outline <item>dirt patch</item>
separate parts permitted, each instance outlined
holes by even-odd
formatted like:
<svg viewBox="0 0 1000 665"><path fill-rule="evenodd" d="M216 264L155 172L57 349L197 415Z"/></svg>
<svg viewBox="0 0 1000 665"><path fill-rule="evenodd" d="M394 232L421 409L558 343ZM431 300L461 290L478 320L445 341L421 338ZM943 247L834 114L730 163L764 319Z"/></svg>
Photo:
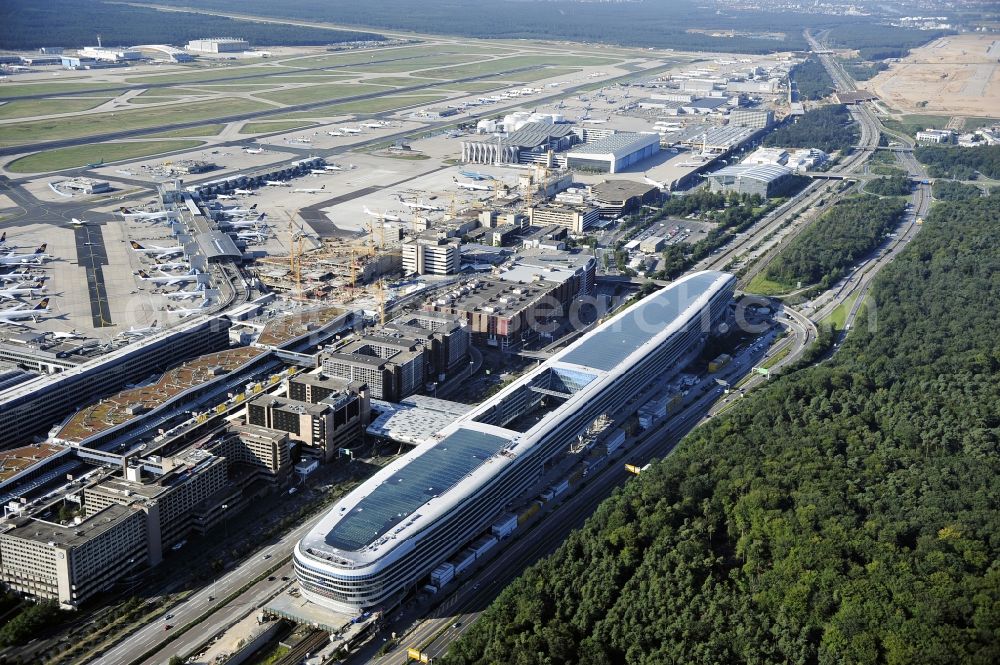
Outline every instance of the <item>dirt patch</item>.
<svg viewBox="0 0 1000 665"><path fill-rule="evenodd" d="M878 75L867 85L892 107L905 113L930 113L995 117L1000 117L1000 42L994 35L961 35L941 38L923 47L913 50L909 56L891 65L890 69Z"/></svg>

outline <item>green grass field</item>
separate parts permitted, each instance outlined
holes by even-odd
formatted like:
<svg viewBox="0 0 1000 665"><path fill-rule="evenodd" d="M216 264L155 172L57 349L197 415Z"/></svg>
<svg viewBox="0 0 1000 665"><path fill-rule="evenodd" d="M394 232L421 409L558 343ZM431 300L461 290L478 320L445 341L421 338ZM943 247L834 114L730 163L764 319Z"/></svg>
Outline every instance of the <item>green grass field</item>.
<svg viewBox="0 0 1000 665"><path fill-rule="evenodd" d="M177 97L170 97L164 96L150 97L136 96L128 100L130 104L142 105L151 104L173 103L181 100L183 98Z"/></svg>
<svg viewBox="0 0 1000 665"><path fill-rule="evenodd" d="M543 69L518 73L509 75L509 79L523 83L527 83L549 78L557 77L580 72L581 70L576 68L554 67L548 67Z"/></svg>
<svg viewBox="0 0 1000 665"><path fill-rule="evenodd" d="M783 294L796 289L795 285L788 285L767 279L763 271L755 277L748 285L746 291L750 293L766 296L773 296Z"/></svg>
<svg viewBox="0 0 1000 665"><path fill-rule="evenodd" d="M769 369L784 359L791 351L791 347L785 347L774 355L764 361L760 366L766 369Z"/></svg>
<svg viewBox="0 0 1000 665"><path fill-rule="evenodd" d="M384 77L380 77L366 78L362 83L369 84L400 87L422 84L433 84L439 81L436 79L426 78L414 76L413 77L399 76L388 76Z"/></svg>
<svg viewBox="0 0 1000 665"><path fill-rule="evenodd" d="M203 141L189 140L157 141L107 143L73 147L37 153L20 158L10 163L5 167L10 171L18 173L39 173L79 167L102 160L109 162L150 156L176 150L190 149L203 145Z"/></svg>
<svg viewBox="0 0 1000 665"><path fill-rule="evenodd" d="M109 94L113 94L115 90L125 91L121 87L113 83L94 82L88 83L54 83L18 84L6 84L0 85L0 100L12 97L27 95L44 94L76 93L84 91L109 89Z"/></svg>
<svg viewBox="0 0 1000 665"><path fill-rule="evenodd" d="M0 145L17 145L39 141L83 137L109 132L155 127L172 123L213 119L220 116L261 110L272 107L252 101L236 98L221 98L216 100L118 112L94 114L80 117L32 121L0 126Z"/></svg>
<svg viewBox="0 0 1000 665"><path fill-rule="evenodd" d="M836 308L831 313L831 314L822 320L820 324L829 324L838 330L843 330L846 322L847 317L855 303L858 297L858 293L855 293L850 296Z"/></svg>
<svg viewBox="0 0 1000 665"><path fill-rule="evenodd" d="M388 60L402 58L410 58L452 54L467 55L486 55L490 53L507 53L509 49L499 48L485 48L468 47L460 45L433 45L380 49L331 55L317 56L292 60L296 66L313 67L339 66L369 63L375 60Z"/></svg>
<svg viewBox="0 0 1000 665"><path fill-rule="evenodd" d="M245 124L240 131L241 134L254 134L281 131L287 131L314 126L315 123L291 120L279 120L270 122L253 122Z"/></svg>
<svg viewBox="0 0 1000 665"><path fill-rule="evenodd" d="M283 73L295 73L295 69L279 66L230 66L207 68L194 72L179 72L130 78L125 79L126 83L133 85L141 85L165 83L187 83L218 79L224 79L248 76L259 77L267 77Z"/></svg>
<svg viewBox="0 0 1000 665"><path fill-rule="evenodd" d="M178 87L169 87L167 88L154 88L148 89L140 93L137 97L176 97L180 95L206 94L205 92L193 89Z"/></svg>
<svg viewBox="0 0 1000 665"><path fill-rule="evenodd" d="M596 66L617 64L621 60L609 58L558 56L538 55L540 56L515 56L486 61L470 63L426 71L422 71L420 75L434 78L453 79L462 77L496 73L519 68L537 66L541 67L552 66Z"/></svg>
<svg viewBox="0 0 1000 665"><path fill-rule="evenodd" d="M207 124L193 127L187 129L171 130L146 135L144 138L181 138L207 136L216 136L225 128L225 124Z"/></svg>
<svg viewBox="0 0 1000 665"><path fill-rule="evenodd" d="M94 108L108 101L110 97L97 98L21 100L0 104L0 119L4 120L19 118L29 118L44 115L79 112Z"/></svg>
<svg viewBox="0 0 1000 665"><path fill-rule="evenodd" d="M363 84L333 84L310 86L284 90L256 95L258 97L285 104L300 104L339 99L356 95L378 92L392 93L392 89L387 87Z"/></svg>
<svg viewBox="0 0 1000 665"><path fill-rule="evenodd" d="M284 114L272 116L276 119L318 118L349 114L355 114L378 113L416 105L432 104L447 97L440 95L401 95L399 96L389 96L330 105L307 111Z"/></svg>

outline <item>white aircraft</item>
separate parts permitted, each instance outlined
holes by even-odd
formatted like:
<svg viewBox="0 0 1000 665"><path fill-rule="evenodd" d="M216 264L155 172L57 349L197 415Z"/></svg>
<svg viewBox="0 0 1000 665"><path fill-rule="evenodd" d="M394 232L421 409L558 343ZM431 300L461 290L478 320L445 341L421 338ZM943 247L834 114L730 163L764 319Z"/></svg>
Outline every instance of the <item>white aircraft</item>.
<svg viewBox="0 0 1000 665"><path fill-rule="evenodd" d="M350 134L355 135L364 133L362 128L358 128L346 127L342 127L339 131L345 134Z"/></svg>
<svg viewBox="0 0 1000 665"><path fill-rule="evenodd" d="M151 276L143 270L139 270L138 273L140 279L160 285L168 285L188 283L196 280L198 272L184 275L165 275Z"/></svg>
<svg viewBox="0 0 1000 665"><path fill-rule="evenodd" d="M43 242L33 253L27 254L19 254L12 252L0 257L0 265L13 265L40 264L44 259L52 258L44 252L48 244Z"/></svg>
<svg viewBox="0 0 1000 665"><path fill-rule="evenodd" d="M164 294L169 299L177 300L194 299L202 296L206 289L205 284L199 284L193 289L175 291Z"/></svg>
<svg viewBox="0 0 1000 665"><path fill-rule="evenodd" d="M459 188L468 190L473 191L490 191L494 188L487 185L476 183L463 183L459 182L457 184Z"/></svg>
<svg viewBox="0 0 1000 665"><path fill-rule="evenodd" d="M663 182L657 181L644 175L643 180L648 184L655 186L660 189L663 190L667 189L667 185Z"/></svg>
<svg viewBox="0 0 1000 665"><path fill-rule="evenodd" d="M180 308L169 310L169 313L175 314L184 317L199 313L209 306L212 302L208 299L205 299L199 306L192 308Z"/></svg>
<svg viewBox="0 0 1000 665"><path fill-rule="evenodd" d="M401 204L411 209L418 210L433 211L431 212L444 211L443 207L431 204L426 204L422 202L412 202L400 200Z"/></svg>
<svg viewBox="0 0 1000 665"><path fill-rule="evenodd" d="M307 143L311 143L311 139L306 137L297 137L292 139L291 138L290 142Z"/></svg>
<svg viewBox="0 0 1000 665"><path fill-rule="evenodd" d="M362 123L360 127L375 129L382 128L388 125L383 121L378 122L372 122Z"/></svg>
<svg viewBox="0 0 1000 665"><path fill-rule="evenodd" d="M58 340L81 339L85 338L85 335L74 329L68 332L60 331L51 332L50 334L53 338Z"/></svg>
<svg viewBox="0 0 1000 665"><path fill-rule="evenodd" d="M178 213L174 211L144 212L140 211L134 211L123 206L120 211L124 219L128 220L149 221L158 221L178 218Z"/></svg>
<svg viewBox="0 0 1000 665"><path fill-rule="evenodd" d="M344 136L344 135L341 131L337 131L335 130L333 131L327 131L326 133L331 136L338 137Z"/></svg>
<svg viewBox="0 0 1000 665"><path fill-rule="evenodd" d="M582 118L580 122L587 124L604 124L608 121L604 119L588 118Z"/></svg>
<svg viewBox="0 0 1000 665"><path fill-rule="evenodd" d="M237 238L244 241L263 242L268 239L269 236L265 233L252 231L245 231L237 233Z"/></svg>
<svg viewBox="0 0 1000 665"><path fill-rule="evenodd" d="M32 279L32 275L25 270L13 272L4 274L0 274L0 282L15 282L22 283Z"/></svg>
<svg viewBox="0 0 1000 665"><path fill-rule="evenodd" d="M330 172L324 169L310 169L310 173L313 175L328 175L329 173Z"/></svg>
<svg viewBox="0 0 1000 665"><path fill-rule="evenodd" d="M218 194L217 193L216 198L220 200L237 200L237 197L233 195L223 194Z"/></svg>
<svg viewBox="0 0 1000 665"><path fill-rule="evenodd" d="M262 213L261 215L254 219L240 220L232 220L225 222L226 226L236 229L265 228L270 228L270 226L264 222L266 215Z"/></svg>
<svg viewBox="0 0 1000 665"><path fill-rule="evenodd" d="M135 251L158 257L178 256L184 252L184 248L180 245L164 247L162 246L152 246L146 247L135 241L130 241L131 248Z"/></svg>
<svg viewBox="0 0 1000 665"><path fill-rule="evenodd" d="M267 186L272 186L287 187L291 185L284 181L266 180L263 183Z"/></svg>
<svg viewBox="0 0 1000 665"><path fill-rule="evenodd" d="M190 263L183 261L168 261L166 262L159 262L152 264L151 268L155 268L162 272L163 271L182 269L190 270Z"/></svg>
<svg viewBox="0 0 1000 665"><path fill-rule="evenodd" d="M366 205L363 209L364 214L376 218L381 219L385 221L390 221L401 222L403 221L400 217L383 213L381 214L371 211Z"/></svg>
<svg viewBox="0 0 1000 665"><path fill-rule="evenodd" d="M47 287L40 285L35 284L25 287L15 287L7 289L0 289L0 298L5 299L18 299L22 296L35 297L37 292L41 293L45 291Z"/></svg>
<svg viewBox="0 0 1000 665"><path fill-rule="evenodd" d="M44 298L32 308L29 308L25 305L21 305L15 308L0 311L0 323L7 324L20 325L19 321L27 319L37 320L38 316L50 313L48 306L49 298Z"/></svg>
<svg viewBox="0 0 1000 665"><path fill-rule="evenodd" d="M324 171L341 171L344 169L343 168L337 165L324 165L323 167Z"/></svg>
<svg viewBox="0 0 1000 665"><path fill-rule="evenodd" d="M248 153L249 154L260 154L264 153L264 149L262 148L244 148L244 152Z"/></svg>
<svg viewBox="0 0 1000 665"><path fill-rule="evenodd" d="M293 190L293 193L304 193L313 194L320 193L326 190L324 185L318 188L297 188Z"/></svg>
<svg viewBox="0 0 1000 665"><path fill-rule="evenodd" d="M254 191L251 189L233 189L233 193L237 195L242 195L246 196L253 195Z"/></svg>
<svg viewBox="0 0 1000 665"><path fill-rule="evenodd" d="M218 212L227 216L251 214L255 212L258 206L256 203L248 208L240 207L232 207L219 209Z"/></svg>
<svg viewBox="0 0 1000 665"><path fill-rule="evenodd" d="M88 220L82 220L75 218L71 218L70 225L77 227L82 227L93 223Z"/></svg>
<svg viewBox="0 0 1000 665"><path fill-rule="evenodd" d="M149 327L130 327L128 331L124 331L118 335L120 336L131 337L142 337L153 333L158 330L158 324L157 320L154 320Z"/></svg>

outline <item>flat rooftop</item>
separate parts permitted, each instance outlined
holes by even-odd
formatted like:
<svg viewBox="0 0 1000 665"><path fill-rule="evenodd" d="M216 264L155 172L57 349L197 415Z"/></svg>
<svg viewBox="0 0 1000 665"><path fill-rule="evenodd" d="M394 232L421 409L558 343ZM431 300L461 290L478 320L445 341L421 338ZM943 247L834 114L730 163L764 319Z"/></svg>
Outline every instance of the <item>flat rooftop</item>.
<svg viewBox="0 0 1000 665"><path fill-rule="evenodd" d="M183 364L166 372L152 385L125 390L86 407L77 412L58 433L57 438L69 442L80 442L94 435L129 421L141 414L151 410L191 388L212 382L218 377L231 372L267 353L266 349L254 347L242 347L204 355Z"/></svg>
<svg viewBox="0 0 1000 665"><path fill-rule="evenodd" d="M273 319L266 324L256 342L258 345L278 347L329 323L345 312L343 308L331 306L306 312L290 314Z"/></svg>
<svg viewBox="0 0 1000 665"><path fill-rule="evenodd" d="M0 482L5 481L23 471L57 454L66 450L63 446L54 445L45 443L39 443L0 452Z"/></svg>
<svg viewBox="0 0 1000 665"><path fill-rule="evenodd" d="M409 517L416 509L446 491L509 444L508 439L472 429L459 429L430 447L419 456L383 482L357 504L334 526L324 539L327 545L340 550L357 551L371 544Z"/></svg>
<svg viewBox="0 0 1000 665"><path fill-rule="evenodd" d="M31 541L70 548L82 545L112 528L119 522L133 514L137 509L128 506L113 504L78 524L61 525L27 517L13 529L7 532L7 535Z"/></svg>

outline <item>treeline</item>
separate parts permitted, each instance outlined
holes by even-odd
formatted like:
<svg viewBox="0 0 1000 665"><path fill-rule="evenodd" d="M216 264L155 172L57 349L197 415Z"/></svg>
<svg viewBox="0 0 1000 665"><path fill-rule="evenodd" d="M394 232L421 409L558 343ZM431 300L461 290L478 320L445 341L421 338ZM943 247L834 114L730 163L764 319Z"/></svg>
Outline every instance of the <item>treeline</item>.
<svg viewBox="0 0 1000 665"><path fill-rule="evenodd" d="M764 145L797 148L817 148L825 152L844 151L856 145L861 133L844 105L828 105L808 111L794 120L779 127L765 138Z"/></svg>
<svg viewBox="0 0 1000 665"><path fill-rule="evenodd" d="M1000 308L995 269L1000 259L1000 209L981 200L936 207L913 244L878 277L860 322L830 362L783 376L692 433L670 455L615 492L554 554L540 561L509 586L438 662L444 665L640 665L738 663L989 665L1000 661L998 597L1000 513L996 485L1000 464L997 447L1000 354L994 317Z"/></svg>
<svg viewBox="0 0 1000 665"><path fill-rule="evenodd" d="M30 640L37 638L48 629L59 623L61 612L54 601L42 601L29 605L0 628L0 646L12 646L25 644Z"/></svg>
<svg viewBox="0 0 1000 665"><path fill-rule="evenodd" d="M825 212L814 223L799 234L772 262L766 272L767 278L786 285L795 285L798 281L805 285L817 284L825 289L835 283L848 272L849 267L872 252L883 238L897 223L905 208L905 202L897 199L884 199L871 196L860 196L846 199Z"/></svg>
<svg viewBox="0 0 1000 665"><path fill-rule="evenodd" d="M423 0L415 12L412 0L382 0L376 3L361 3L350 0L299 0L277 3L266 0L201 0L199 6L219 10L259 15L323 21L374 28L411 31L433 34L448 34L489 39L552 39L631 46L746 53L762 53L808 49L802 34L805 27L836 28L848 42L856 31L866 36L862 43L890 46L909 36L910 31L901 31L890 26L869 27L872 17L826 16L789 12L742 11L689 0L651 0L628 3L542 2L497 2L493 0ZM162 4L185 6L190 0L158 0ZM928 32L925 41L936 37Z"/></svg>
<svg viewBox="0 0 1000 665"><path fill-rule="evenodd" d="M153 9L111 3L95 0L47 0L41 3L28 0L7 0L0 10L0 21L6 26L0 32L0 48L18 50L54 46L73 48L97 44L97 34L104 45L174 44L182 45L193 39L215 36L227 36L247 39L252 46L293 45L319 45L358 40L383 40L382 36L373 33L335 30L280 24L268 24L193 13L174 12L166 13Z"/></svg>
<svg viewBox="0 0 1000 665"><path fill-rule="evenodd" d="M874 61L906 57L911 49L953 32L945 30L926 31L917 29L898 28L871 21L854 24L842 24L832 28L826 38L827 43L834 47L857 49L862 60Z"/></svg>
<svg viewBox="0 0 1000 665"><path fill-rule="evenodd" d="M876 62L872 62L856 59L842 59L841 64L850 76L857 81L865 81L870 79L880 72L888 69L888 64L880 61Z"/></svg>
<svg viewBox="0 0 1000 665"><path fill-rule="evenodd" d="M1000 178L1000 145L989 146L963 147L929 145L917 147L914 152L917 159L928 167L928 172L932 177L965 180L974 179L977 172L991 179Z"/></svg>
<svg viewBox="0 0 1000 665"><path fill-rule="evenodd" d="M936 180L932 187L932 196L937 199L948 201L955 201L981 197L982 192L978 186L950 180Z"/></svg>
<svg viewBox="0 0 1000 665"><path fill-rule="evenodd" d="M909 178L906 174L898 174L874 179L865 184L864 191L868 193L883 196L904 196L910 193L912 188Z"/></svg>
<svg viewBox="0 0 1000 665"><path fill-rule="evenodd" d="M835 85L825 68L816 58L811 57L794 67L790 75L794 81L801 99L812 100L820 100L835 91Z"/></svg>

